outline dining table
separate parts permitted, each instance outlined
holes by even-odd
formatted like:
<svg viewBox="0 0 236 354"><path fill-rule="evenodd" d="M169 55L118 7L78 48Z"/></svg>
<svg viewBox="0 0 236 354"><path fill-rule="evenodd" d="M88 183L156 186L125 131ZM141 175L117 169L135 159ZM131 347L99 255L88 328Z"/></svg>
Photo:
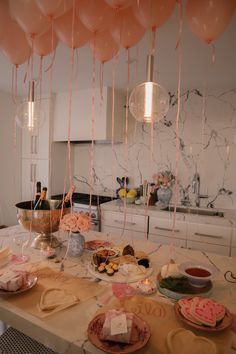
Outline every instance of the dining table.
<svg viewBox="0 0 236 354"><path fill-rule="evenodd" d="M94 231L84 233L85 241L98 239L110 242L118 248L122 248L129 243L136 250L142 251L148 254L152 271L150 277L155 283L162 267L172 259L175 263L180 264L186 261L199 262L213 266L217 273L214 279L210 298L223 304L231 313L233 320L232 326L222 331L212 333L196 330L177 318L174 309L175 299L169 297L158 290L151 294L147 295L139 293L136 287L136 283L129 283L135 290L134 294L121 299L114 295L111 277L107 277L107 281L95 276L89 270L93 253L86 249L80 257L71 257L67 252L68 235L57 233L62 246L56 249L56 258L46 258L44 250L31 248L30 243L34 235L20 225L16 225L0 230L0 248L9 246L13 253L19 253L21 247L15 243L16 236L28 237L28 242L22 250L29 256L28 262L21 264L15 264L11 260L0 268L0 274L9 269L23 271L34 272L34 274L53 274L52 281L69 278L76 282L79 301L70 306L63 308L59 311L53 311L45 316L38 311L37 296L41 285L37 283L33 288L21 293L8 295L0 293L0 319L5 326L11 326L55 351L60 354L99 354L104 352L91 343L88 337L88 326L95 316L112 308L124 308L134 312L149 324L151 335L150 339L146 346L136 352L146 354L168 354L168 349L166 345L166 337L173 328L184 328L191 331L194 335L210 338L216 345L219 354L230 354L236 353L236 295L236 283L227 281L224 276L226 271L230 271L236 275L236 257L228 257L206 252L174 247L174 241L169 245L164 245L152 242L147 239L138 241L134 238L120 237Z"/></svg>

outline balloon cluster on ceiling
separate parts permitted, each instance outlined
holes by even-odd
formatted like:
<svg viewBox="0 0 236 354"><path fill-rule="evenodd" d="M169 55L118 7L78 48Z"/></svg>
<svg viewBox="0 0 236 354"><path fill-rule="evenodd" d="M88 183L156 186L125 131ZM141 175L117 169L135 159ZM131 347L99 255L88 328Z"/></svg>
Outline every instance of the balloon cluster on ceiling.
<svg viewBox="0 0 236 354"><path fill-rule="evenodd" d="M121 47L127 49L137 44L143 37L147 29L154 31L165 23L170 17L177 2L182 0L8 0L0 0L0 48L12 64L19 66L28 60L33 52L41 57L46 56L55 50L59 40L70 48L79 48L89 42L91 47L97 59L103 63L113 58ZM186 15L189 26L193 33L206 43L211 43L223 32L230 21L235 7L235 0L188 0L186 6Z"/></svg>

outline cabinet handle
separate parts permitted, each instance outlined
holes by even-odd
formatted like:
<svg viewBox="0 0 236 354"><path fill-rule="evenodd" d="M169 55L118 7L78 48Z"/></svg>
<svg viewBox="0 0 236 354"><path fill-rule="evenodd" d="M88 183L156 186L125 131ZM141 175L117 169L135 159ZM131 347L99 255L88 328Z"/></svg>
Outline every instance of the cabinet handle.
<svg viewBox="0 0 236 354"><path fill-rule="evenodd" d="M36 164L33 164L33 162L30 166L30 182L35 182L36 180Z"/></svg>
<svg viewBox="0 0 236 354"><path fill-rule="evenodd" d="M35 154L39 153L37 151L37 142L38 138L37 135L31 135L31 154Z"/></svg>
<svg viewBox="0 0 236 354"><path fill-rule="evenodd" d="M164 228L155 226L155 229L165 231L172 231L172 229L170 228ZM181 231L177 229L175 230L173 231L175 232L179 232Z"/></svg>
<svg viewBox="0 0 236 354"><path fill-rule="evenodd" d="M134 226L135 225L137 224L133 222L125 222L125 224ZM114 220L114 222L119 223L123 222L124 221L118 220Z"/></svg>
<svg viewBox="0 0 236 354"><path fill-rule="evenodd" d="M37 154L38 154L38 148L37 150L38 144L38 137L36 134L34 137L34 153Z"/></svg>
<svg viewBox="0 0 236 354"><path fill-rule="evenodd" d="M208 237L216 239L221 239L224 237L220 236L219 236L207 234L195 232L194 234L197 236Z"/></svg>

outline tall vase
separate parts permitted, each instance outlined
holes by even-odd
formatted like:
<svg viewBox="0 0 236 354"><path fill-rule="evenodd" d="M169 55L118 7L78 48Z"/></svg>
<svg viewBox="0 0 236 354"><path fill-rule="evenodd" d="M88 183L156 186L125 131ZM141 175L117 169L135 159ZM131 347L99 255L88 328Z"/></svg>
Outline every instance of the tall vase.
<svg viewBox="0 0 236 354"><path fill-rule="evenodd" d="M68 251L69 255L74 257L81 256L83 252L85 243L85 237L78 232L78 233L73 232L75 233L71 233L69 242L69 249Z"/></svg>
<svg viewBox="0 0 236 354"><path fill-rule="evenodd" d="M158 201L159 202L164 205L166 206L168 205L170 201L172 196L172 192L170 188L166 186L164 186L160 187L157 191L157 195Z"/></svg>

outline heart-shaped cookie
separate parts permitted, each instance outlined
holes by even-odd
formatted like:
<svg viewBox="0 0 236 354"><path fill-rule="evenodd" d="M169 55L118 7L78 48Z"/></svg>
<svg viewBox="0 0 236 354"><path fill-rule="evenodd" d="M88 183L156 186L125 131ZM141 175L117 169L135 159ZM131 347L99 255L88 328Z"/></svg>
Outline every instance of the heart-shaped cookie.
<svg viewBox="0 0 236 354"><path fill-rule="evenodd" d="M166 341L168 349L170 354L179 354L181 349L181 354L216 354L217 350L216 346L214 342L206 338L201 336L197 336L190 331L183 328L174 329L168 333Z"/></svg>
<svg viewBox="0 0 236 354"><path fill-rule="evenodd" d="M49 288L45 290L42 292L39 305L40 310L44 311L48 311L53 310L59 307L63 307L62 308L70 306L78 302L79 300L72 294L67 293L64 289L56 288Z"/></svg>

